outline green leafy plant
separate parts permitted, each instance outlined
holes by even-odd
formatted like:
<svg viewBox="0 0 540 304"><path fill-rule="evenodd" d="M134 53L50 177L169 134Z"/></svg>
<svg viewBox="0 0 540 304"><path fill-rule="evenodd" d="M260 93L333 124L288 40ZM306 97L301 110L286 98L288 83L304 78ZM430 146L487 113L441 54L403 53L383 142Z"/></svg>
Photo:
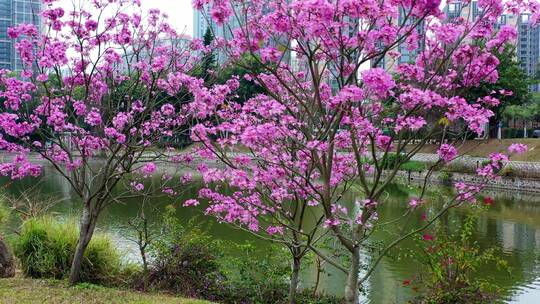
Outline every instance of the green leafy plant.
<svg viewBox="0 0 540 304"><path fill-rule="evenodd" d="M446 170L443 170L439 172L439 178L442 182L447 183L451 182L452 178L452 173Z"/></svg>
<svg viewBox="0 0 540 304"><path fill-rule="evenodd" d="M61 223L49 217L31 219L24 222L21 229L20 235L13 240L14 253L20 262L23 273L27 276L34 278L49 278L62 279L68 276L78 237L78 228L74 222ZM122 266L119 252L109 236L102 234L97 234L90 243L88 249L85 253L82 268L82 274L81 278L83 282L103 284L111 282L120 272Z"/></svg>
<svg viewBox="0 0 540 304"><path fill-rule="evenodd" d="M286 301L288 293L288 283L290 268L288 254L284 248L280 246L270 246L262 252L256 250L256 246L250 243L239 245L234 245L236 254L227 255L221 260L221 265L227 278L226 283L235 295L236 300L242 300L252 303L280 303Z"/></svg>
<svg viewBox="0 0 540 304"><path fill-rule="evenodd" d="M11 213L11 211L1 200L0 203L0 231L8 221L10 217Z"/></svg>
<svg viewBox="0 0 540 304"><path fill-rule="evenodd" d="M509 165L506 165L500 172L500 174L501 176L510 177L514 176L515 174L513 167Z"/></svg>
<svg viewBox="0 0 540 304"><path fill-rule="evenodd" d="M218 258L222 256L222 249L219 242L211 238L207 233L191 222L184 226L175 215L175 208L169 205L164 215L161 235L156 236L149 249L151 260L148 277L149 289L163 290L182 294L188 296L216 300L222 298L223 286L218 282L222 281L219 267Z"/></svg>
<svg viewBox="0 0 540 304"><path fill-rule="evenodd" d="M414 303L436 304L465 303L494 303L503 291L497 285L495 280L481 279L475 276L483 266L494 265L499 268L508 270L507 262L500 257L496 248L482 249L472 238L476 220L474 216L468 216L463 224L457 236L448 235L442 226L437 227L435 237L424 235L419 246L421 253L413 255L421 264L428 265L427 272L416 275L414 280L406 280L403 285L410 285L415 290L419 291L420 295L410 302Z"/></svg>

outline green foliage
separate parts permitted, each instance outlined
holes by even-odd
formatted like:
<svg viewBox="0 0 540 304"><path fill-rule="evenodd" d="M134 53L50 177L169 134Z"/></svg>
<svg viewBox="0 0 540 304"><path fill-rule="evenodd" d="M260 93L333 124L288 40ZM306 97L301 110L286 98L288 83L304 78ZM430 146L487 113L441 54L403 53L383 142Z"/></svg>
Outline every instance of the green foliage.
<svg viewBox="0 0 540 304"><path fill-rule="evenodd" d="M505 110L508 106L522 105L527 103L530 99L529 87L534 81L528 77L526 73L515 59L515 51L513 46L509 45L500 53L494 53L500 61L500 63L497 69L499 77L496 83L483 82L480 86L474 88L468 91L465 97L469 100L475 100L484 96L491 95L497 98L501 101L500 105L492 108L495 115L494 119L499 120ZM513 95L506 96L499 93L500 90L512 91ZM491 92L497 92L494 96Z"/></svg>
<svg viewBox="0 0 540 304"><path fill-rule="evenodd" d="M384 169L394 169L398 162L399 163L403 163L405 162L404 158L406 157L402 154L391 153L387 153L385 157L381 160L381 167Z"/></svg>
<svg viewBox="0 0 540 304"><path fill-rule="evenodd" d="M504 139L511 138L524 138L524 129L522 128L503 128L502 131L502 138L506 138Z"/></svg>
<svg viewBox="0 0 540 304"><path fill-rule="evenodd" d="M192 297L204 298L214 300L221 297L220 274L218 259L223 253L219 243L211 238L206 232L188 222L187 228L183 226L175 215L175 209L169 206L163 218L162 233L151 243L150 252L152 259L149 271L149 285L150 289L169 291Z"/></svg>
<svg viewBox="0 0 540 304"><path fill-rule="evenodd" d="M414 303L447 304L454 303L493 303L503 291L496 284L496 279L481 279L476 276L482 267L494 265L500 269L508 269L507 262L499 257L500 253L494 248L482 249L472 238L476 223L475 216L468 216L464 222L458 235L452 236L446 233L447 229L441 225L436 227L435 241L422 241L419 246L424 255L414 255L420 264L428 265L428 271L417 275L417 281L411 281L413 287L421 292L421 295L412 301Z"/></svg>
<svg viewBox="0 0 540 304"><path fill-rule="evenodd" d="M215 55L213 51L204 54L200 60L200 64L194 72L194 76L204 79L205 83L211 82L214 80L213 73L216 69L217 65ZM208 27L203 37L203 43L205 46L209 46L213 43L214 37L212 31L210 27Z"/></svg>
<svg viewBox="0 0 540 304"><path fill-rule="evenodd" d="M499 173L501 176L510 177L514 176L515 174L513 167L509 165L506 165Z"/></svg>
<svg viewBox="0 0 540 304"><path fill-rule="evenodd" d="M191 223L181 224L175 214L175 208L169 206L163 217L162 224L162 233L151 243L150 254L152 258L149 273L149 289L167 291L191 297L200 298L223 303L251 303L264 304L287 303L288 299L290 268L290 253L282 246L273 245L262 249L250 243L242 245L217 241L211 237L203 230ZM340 299L323 295L315 297L308 290L298 295L298 304L329 304L340 303ZM139 287L142 282L136 282Z"/></svg>
<svg viewBox="0 0 540 304"><path fill-rule="evenodd" d="M410 171L422 171L426 169L426 164L422 162L416 161L406 160L405 154L388 153L381 161L381 167L386 170L393 170L399 164L399 170Z"/></svg>
<svg viewBox="0 0 540 304"><path fill-rule="evenodd" d="M506 108L503 114L505 118L509 119L514 118L520 118L529 120L532 119L537 119L540 114L540 93L536 92L536 93L531 94L532 96L528 101L522 104L517 105L513 105Z"/></svg>
<svg viewBox="0 0 540 304"><path fill-rule="evenodd" d="M422 171L426 169L426 164L422 162L416 161L408 161L401 165L400 168L401 170L410 171Z"/></svg>
<svg viewBox="0 0 540 304"><path fill-rule="evenodd" d="M26 276L34 278L50 278L61 279L66 278L69 274L71 264L78 238L78 232L77 225L73 222L61 223L51 218L36 218L24 221L19 237L14 239L14 253L20 261L23 272ZM120 255L111 239L105 235L97 234L92 239L85 253L82 266L81 281L93 283L108 283L119 274L121 268Z"/></svg>
<svg viewBox="0 0 540 304"><path fill-rule="evenodd" d="M289 288L288 283L290 268L289 264L290 254L281 246L272 246L265 248L264 252L256 252L256 246L250 243L242 245L234 245L236 254L227 256L222 259L221 264L224 273L227 279L226 283L234 296L231 300L238 301L245 301L252 303L268 304L285 302L287 298Z"/></svg>
<svg viewBox="0 0 540 304"><path fill-rule="evenodd" d="M439 176L440 180L446 183L450 182L452 179L452 173L446 170L443 170L439 172Z"/></svg>
<svg viewBox="0 0 540 304"><path fill-rule="evenodd" d="M11 210L1 201L0 202L0 231L7 222L8 221L11 214Z"/></svg>
<svg viewBox="0 0 540 304"><path fill-rule="evenodd" d="M239 88L234 92L238 96L237 101L242 103L259 94L264 93L264 89L252 80L248 80L244 77L247 75L256 75L264 72L264 68L259 58L249 55L244 55L241 59L223 69L218 76L218 83L224 84L223 83L235 76L239 76Z"/></svg>
<svg viewBox="0 0 540 304"><path fill-rule="evenodd" d="M313 296L313 294L311 290L302 290L297 296L296 303L301 304L341 304L345 303L343 298L334 296L324 295L317 295Z"/></svg>

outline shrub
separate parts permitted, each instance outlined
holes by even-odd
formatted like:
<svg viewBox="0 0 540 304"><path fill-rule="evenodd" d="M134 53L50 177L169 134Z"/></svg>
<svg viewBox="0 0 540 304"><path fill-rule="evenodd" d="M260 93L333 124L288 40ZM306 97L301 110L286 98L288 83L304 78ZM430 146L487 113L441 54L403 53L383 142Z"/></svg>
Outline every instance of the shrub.
<svg viewBox="0 0 540 304"><path fill-rule="evenodd" d="M500 172L500 175L506 177L511 177L515 175L515 173L513 167L509 165L505 165Z"/></svg>
<svg viewBox="0 0 540 304"><path fill-rule="evenodd" d="M223 287L219 267L218 259L223 253L219 243L211 238L208 234L197 227L190 225L189 230L182 226L174 215L174 208L170 207L164 217L162 231L151 244L149 252L151 260L148 277L148 281L150 289L167 291L191 297L215 300L221 297ZM142 287L142 279L137 282L138 287Z"/></svg>
<svg viewBox="0 0 540 304"><path fill-rule="evenodd" d="M72 257L74 253L78 238L78 232L77 225L73 222L61 223L51 218L37 218L24 221L19 237L14 239L14 251L16 256L20 261L22 269L25 275L34 278L48 278L63 279L69 275ZM117 251L116 247L108 236L100 234L95 234L86 250L82 266L81 281L92 283L108 283L118 274L121 268L120 255Z"/></svg>
<svg viewBox="0 0 540 304"><path fill-rule="evenodd" d="M404 162L404 158L405 156L401 154L399 155L395 153L388 153L381 161L381 167L384 169L393 169L396 165L397 162L402 163Z"/></svg>
<svg viewBox="0 0 540 304"><path fill-rule="evenodd" d="M257 252L256 248L253 244L247 243L248 244L234 245L235 254L224 257L221 262L222 268L227 280L226 283L230 292L228 302L260 303L261 304L286 303L288 295L289 286L290 264L289 266L290 255L283 246L271 245L262 252Z"/></svg>
<svg viewBox="0 0 540 304"><path fill-rule="evenodd" d="M439 177L442 182L446 184L451 182L452 178L452 173L446 170L443 170L439 172Z"/></svg>
<svg viewBox="0 0 540 304"><path fill-rule="evenodd" d="M296 303L301 304L341 304L345 303L344 299L340 297L333 296L327 295L317 295L313 296L312 290L302 290L297 296Z"/></svg>
<svg viewBox="0 0 540 304"><path fill-rule="evenodd" d="M471 239L476 224L474 216L469 216L463 224L458 236L447 235L445 227L440 226L434 240L429 240L426 248L426 240L420 246L423 255L413 254L420 263L429 266L427 271L417 275L415 281L407 281L413 288L420 291L421 295L412 301L412 303L433 304L468 303L475 304L494 303L503 291L496 284L496 279L480 279L475 276L482 266L495 265L499 268L508 270L507 262L499 257L500 255L495 248L481 249L478 244Z"/></svg>

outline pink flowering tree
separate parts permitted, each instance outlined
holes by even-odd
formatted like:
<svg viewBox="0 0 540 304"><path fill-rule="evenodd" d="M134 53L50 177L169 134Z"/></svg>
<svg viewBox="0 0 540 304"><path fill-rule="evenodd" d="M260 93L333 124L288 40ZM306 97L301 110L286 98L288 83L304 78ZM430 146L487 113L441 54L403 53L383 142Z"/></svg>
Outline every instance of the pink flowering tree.
<svg viewBox="0 0 540 304"><path fill-rule="evenodd" d="M141 12L138 1L116 0L82 1L74 2L72 12L66 12L49 0L42 14L44 21L44 31L25 24L9 29L8 35L15 40L15 47L20 56L24 69L16 78L9 71L0 71L0 149L5 151L0 169L0 174L16 179L40 175L40 164L30 161L37 155L54 167L67 181L82 203L82 212L80 222L80 236L72 263L70 278L72 284L79 281L82 259L86 248L92 237L100 213L110 204L137 193L144 193L144 179L158 173L160 164L167 161L180 162L187 160L170 149L156 149L156 144L180 137L189 125L221 102L217 96L226 96L237 84L236 80L208 89L203 86L203 81L187 75L197 62L195 55L201 46L186 41L168 25L165 15L156 10ZM167 195L175 195L182 183L172 179L170 169L159 185L152 186ZM116 190L122 184L127 184L131 191Z"/></svg>
<svg viewBox="0 0 540 304"><path fill-rule="evenodd" d="M538 19L537 2L487 0L478 2L479 14L474 16L471 2L462 0L458 10L448 17L441 9L441 2L437 0L414 1L304 0L288 1L194 0L196 10L210 5L210 18L234 37L230 40L216 39L215 48L227 55L232 64L244 65L243 56L254 58L257 66L248 77L262 87L265 92L241 104L228 101L214 113L216 120L197 124L192 130L192 139L201 143L199 152L202 157L218 159L224 165L224 169L199 166L207 186L199 195L211 202L206 212L226 221L278 241L295 239L297 248L309 248L347 275L345 297L347 303L358 303L360 290L384 255L403 240L421 232L451 208L473 201L488 179L496 178L496 173L509 158L500 154L491 155L491 163L478 170L479 182L473 185L456 183L456 196L433 210L418 228L403 227L401 235L381 248L368 265L361 264L360 251L369 248L372 234L379 226L378 209L384 204L387 187L395 181L401 166L419 152L428 141L437 140L439 161L429 168L421 195L407 203L410 209L401 217L410 216L419 205L426 204L425 189L431 172L458 157L457 143L471 134L482 134L484 126L493 114L488 108L500 102L492 94L472 101L461 96L481 83L497 81L498 59L492 54L516 40L516 28L496 23L500 15L528 13L532 23ZM347 253L347 259L334 259L319 248L316 239L321 236L329 237L340 245L335 250ZM344 200L351 187L359 189L361 198L354 203ZM221 191L223 182L235 188L232 195ZM296 225L307 215L313 218L306 226ZM511 152L522 152L525 147L513 146ZM406 54L414 55L409 59L401 60Z"/></svg>

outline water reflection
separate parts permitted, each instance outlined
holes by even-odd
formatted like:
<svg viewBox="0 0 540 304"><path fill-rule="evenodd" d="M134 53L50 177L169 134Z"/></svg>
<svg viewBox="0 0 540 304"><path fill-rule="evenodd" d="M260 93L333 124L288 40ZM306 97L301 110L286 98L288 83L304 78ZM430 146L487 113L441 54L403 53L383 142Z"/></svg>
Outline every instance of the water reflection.
<svg viewBox="0 0 540 304"><path fill-rule="evenodd" d="M540 251L540 197L526 194L505 192L492 192L486 194L496 198L496 203L490 210L481 214L473 238L484 249L496 246L502 249L503 258L508 261L511 270L511 274L490 265L481 269L479 277L496 277L499 285L507 290L507 298L510 303L540 303L540 268L537 255ZM403 259L399 260L392 256L384 258L366 286L368 291L363 299L363 303L404 303L413 295L410 288L402 287L403 280L408 279L424 267L413 260ZM1 179L0 184L10 193L15 194L33 187L38 188L42 193L51 194L67 199L53 210L65 217L78 216L80 206L77 202L77 198L67 183L51 168L46 168L43 178L22 180L13 183L6 179ZM119 247L124 248L132 259L137 257L134 245L127 239L126 222L135 216L140 207L140 201L133 199L121 204L113 205L104 211L97 229L109 232L118 243ZM242 231L218 223L202 214L203 209L191 208L179 208L177 213L180 219L186 222L193 217L198 217L198 222L206 226L213 236L220 239L241 242L249 240L263 247L267 244ZM390 203L380 210L381 219L393 218L402 214L407 208L406 203L411 195L411 189L403 186L391 188L388 199ZM343 274L336 270L329 269L323 276L321 289L329 293L340 294L343 289L345 278ZM457 231L470 211L466 208L461 208L452 211L442 219L450 231ZM179 202L161 199L148 205L146 214L155 221L166 205ZM182 200L196 197L199 185L193 184L185 188ZM316 273L307 269L303 275L303 285L314 283ZM392 232L382 232L374 235L379 241L391 240ZM402 243L401 248L414 248L414 242L409 241ZM364 262L369 262L370 256L367 252L364 256ZM421 214L414 214L413 220L419 221ZM354 202L354 195L350 196L349 201ZM401 223L392 229L400 229ZM448 190L440 189L441 194Z"/></svg>

